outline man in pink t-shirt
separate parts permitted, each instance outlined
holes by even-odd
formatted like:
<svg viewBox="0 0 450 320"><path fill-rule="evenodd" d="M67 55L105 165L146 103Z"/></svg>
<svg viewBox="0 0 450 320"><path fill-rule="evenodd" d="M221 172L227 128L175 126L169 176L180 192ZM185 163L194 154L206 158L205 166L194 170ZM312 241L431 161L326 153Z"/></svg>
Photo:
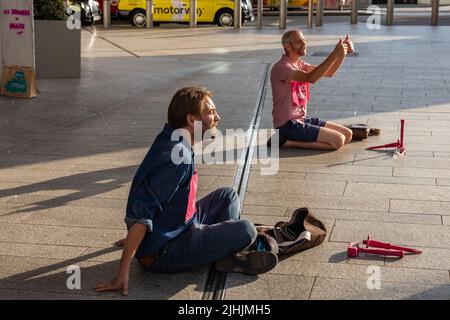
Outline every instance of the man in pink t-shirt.
<svg viewBox="0 0 450 320"><path fill-rule="evenodd" d="M344 126L317 118L308 118L307 113L307 105L310 94L310 83L314 84L323 77L332 77L339 69L347 54L354 51L353 43L348 36L344 40L340 39L335 48L320 65L310 65L299 58L305 55L307 48L306 39L300 30L290 30L283 35L282 42L284 53L279 61L274 64L271 71L271 81L273 101L273 125L279 132L280 145L288 147L294 147L311 149L336 150L352 140L352 131Z"/></svg>

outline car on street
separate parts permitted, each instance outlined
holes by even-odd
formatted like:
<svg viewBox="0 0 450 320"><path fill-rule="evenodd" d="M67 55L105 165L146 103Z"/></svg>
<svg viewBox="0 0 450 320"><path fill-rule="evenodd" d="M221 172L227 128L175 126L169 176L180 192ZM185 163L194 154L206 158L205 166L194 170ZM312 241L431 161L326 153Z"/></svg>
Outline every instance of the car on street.
<svg viewBox="0 0 450 320"><path fill-rule="evenodd" d="M81 24L84 26L89 26L93 25L96 21L98 21L102 18L102 14L100 8L99 2L94 0L71 0L70 3L72 5L76 5L80 7L81 11Z"/></svg>

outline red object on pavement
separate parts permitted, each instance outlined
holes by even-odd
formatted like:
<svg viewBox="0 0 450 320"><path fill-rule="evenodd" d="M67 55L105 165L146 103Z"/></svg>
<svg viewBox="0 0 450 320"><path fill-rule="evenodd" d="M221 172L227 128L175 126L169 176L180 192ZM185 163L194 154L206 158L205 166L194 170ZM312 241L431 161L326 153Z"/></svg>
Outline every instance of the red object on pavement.
<svg viewBox="0 0 450 320"><path fill-rule="evenodd" d="M404 253L403 251L398 250L376 249L372 249L359 247L359 243L353 242L351 242L348 247L347 253L348 257L356 257L361 253L367 253L381 255L391 256L395 256L401 258L403 257Z"/></svg>
<svg viewBox="0 0 450 320"><path fill-rule="evenodd" d="M409 253L418 254L422 253L421 251L416 249L398 246L383 242L372 239L369 233L367 240L362 241L367 247L360 247L360 244L356 242L351 242L348 247L347 252L348 257L357 257L361 253L366 253L382 255L391 256L395 256L401 258L403 257L405 252ZM372 249L369 247L378 248L376 249Z"/></svg>
<svg viewBox="0 0 450 320"><path fill-rule="evenodd" d="M386 243L378 241L371 239L370 235L369 233L367 240L364 240L362 244L366 244L366 247L374 247L388 249L399 250L410 253L419 254L423 252L421 251L416 249L392 245L390 243Z"/></svg>
<svg viewBox="0 0 450 320"><path fill-rule="evenodd" d="M395 147L397 149L396 151L401 155L405 154L406 149L404 145L404 127L405 121L406 120L402 119L400 121L401 126L400 131L400 140L397 140L397 142L387 144L383 145L377 146L368 147L367 150L373 150L378 149Z"/></svg>

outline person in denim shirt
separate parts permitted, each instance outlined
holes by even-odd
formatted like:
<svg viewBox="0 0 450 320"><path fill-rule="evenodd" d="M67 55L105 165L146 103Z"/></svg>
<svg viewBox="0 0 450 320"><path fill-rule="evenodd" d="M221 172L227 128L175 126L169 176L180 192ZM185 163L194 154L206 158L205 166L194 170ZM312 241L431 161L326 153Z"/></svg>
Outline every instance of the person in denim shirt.
<svg viewBox="0 0 450 320"><path fill-rule="evenodd" d="M128 280L131 261L134 256L145 269L155 272L178 272L188 270L214 262L217 269L224 272L240 272L248 274L256 274L269 271L277 264L277 257L269 252L245 251L256 239L256 230L254 225L246 220L240 220L239 198L232 188L220 188L196 202L197 174L192 147L194 139L194 126L196 121L201 121L203 133L216 128L220 119L208 89L193 87L180 89L173 97L168 110L168 121L154 142L137 171L132 183L127 204L125 221L128 231L126 238L117 242L123 249L118 273L112 282L95 286L97 291L121 290L124 295L128 295Z"/></svg>

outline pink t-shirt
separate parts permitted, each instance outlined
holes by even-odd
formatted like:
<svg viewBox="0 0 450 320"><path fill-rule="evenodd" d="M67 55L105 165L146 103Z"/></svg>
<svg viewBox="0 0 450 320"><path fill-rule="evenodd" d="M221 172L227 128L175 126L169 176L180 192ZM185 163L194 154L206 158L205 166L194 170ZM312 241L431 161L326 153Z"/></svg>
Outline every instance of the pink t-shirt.
<svg viewBox="0 0 450 320"><path fill-rule="evenodd" d="M198 176L197 167L196 169L195 167L193 176L191 178L190 185L190 189L188 199L188 203L187 210L185 216L185 222L189 220L194 214L196 211L196 196L198 181Z"/></svg>
<svg viewBox="0 0 450 320"><path fill-rule="evenodd" d="M288 81L289 78L294 71L297 70L307 71L308 64L300 60L294 63L284 54L281 59L273 65L271 72L271 81L273 101L273 110L272 112L274 128L278 128L282 126L290 120L294 120L300 122L304 122L307 112L307 103L309 99L310 91L309 83L296 81Z"/></svg>

